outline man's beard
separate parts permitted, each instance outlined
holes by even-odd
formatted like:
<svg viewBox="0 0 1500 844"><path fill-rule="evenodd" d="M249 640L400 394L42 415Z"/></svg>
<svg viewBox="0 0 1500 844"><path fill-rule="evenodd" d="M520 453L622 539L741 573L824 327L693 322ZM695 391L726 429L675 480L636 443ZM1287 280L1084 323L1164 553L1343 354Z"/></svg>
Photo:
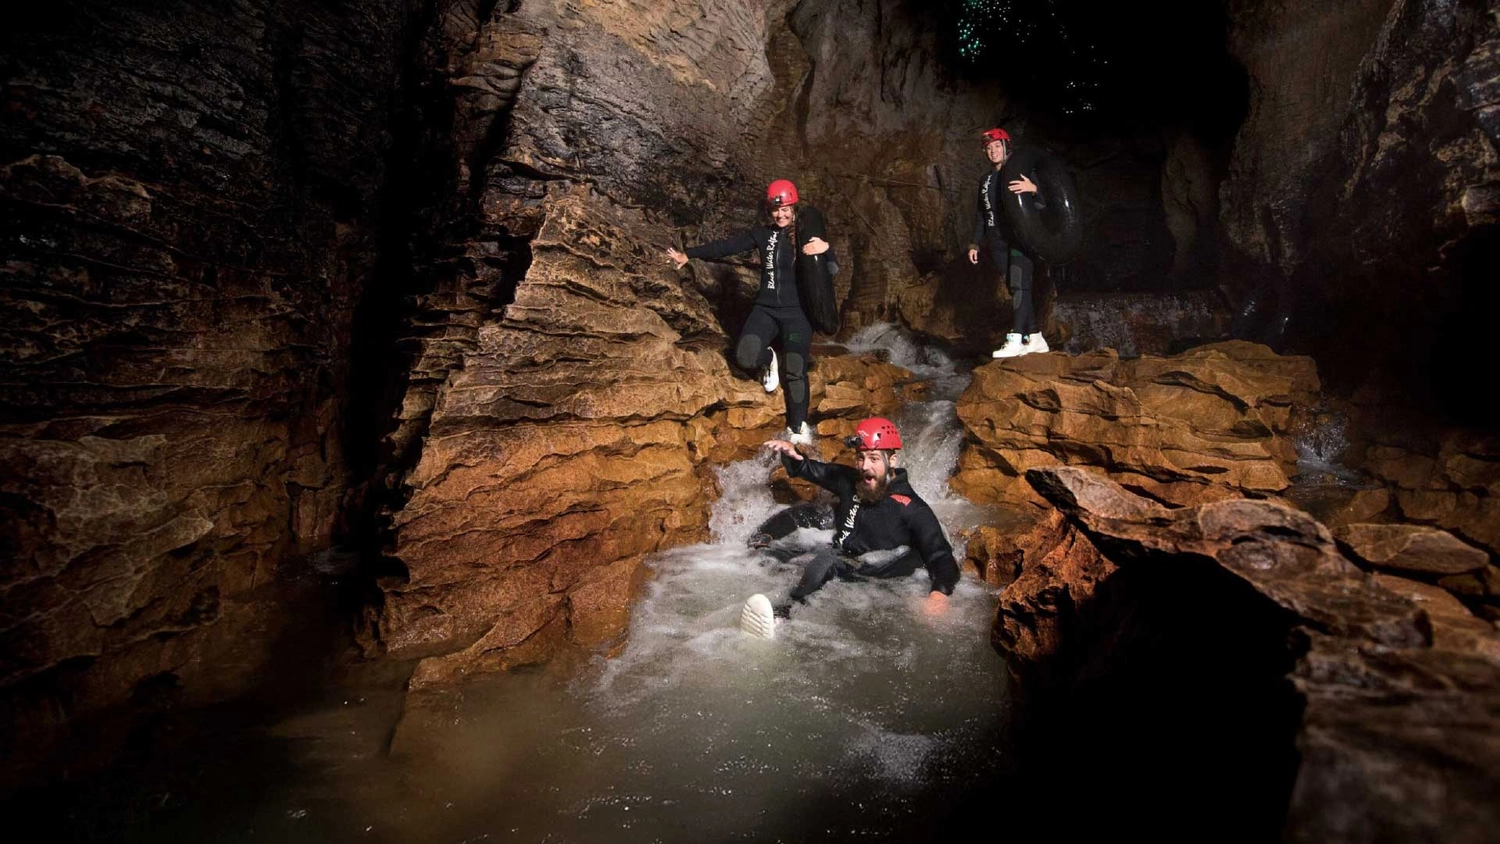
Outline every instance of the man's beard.
<svg viewBox="0 0 1500 844"><path fill-rule="evenodd" d="M871 472L864 474L856 485L856 495L861 502L868 504L877 502L886 496L889 483L889 476L876 474Z"/></svg>

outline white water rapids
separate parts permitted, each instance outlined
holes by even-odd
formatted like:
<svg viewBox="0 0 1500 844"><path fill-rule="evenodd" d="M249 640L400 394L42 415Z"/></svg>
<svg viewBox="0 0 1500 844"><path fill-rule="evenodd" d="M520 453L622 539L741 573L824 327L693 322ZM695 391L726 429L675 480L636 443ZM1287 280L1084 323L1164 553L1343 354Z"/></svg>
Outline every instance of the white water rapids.
<svg viewBox="0 0 1500 844"><path fill-rule="evenodd" d="M277 725L271 732L285 743L285 773L260 794L225 796L223 805L183 817L158 840L648 842L923 840L958 826L966 813L996 808L985 786L1002 762L997 738L1006 712L1003 663L989 643L994 592L969 578L960 582L945 618L927 619L917 609L929 590L926 570L897 581L832 582L781 623L774 641L754 640L736 629L741 605L754 592L784 597L798 571L746 546L749 532L780 508L769 495L770 456L721 468L722 498L712 513L712 541L659 554L649 563L655 575L635 608L624 649L563 676L552 668L478 681L454 693L413 696L393 733L389 726L395 690L326 708ZM968 379L938 354L916 348L888 327L867 330L850 345L857 350L886 349L892 360L933 381L935 400L907 407L897 420L907 444L904 456L915 489L933 506L952 538L980 515L946 489L960 447L952 400ZM827 543L828 533L804 529L798 540Z"/></svg>

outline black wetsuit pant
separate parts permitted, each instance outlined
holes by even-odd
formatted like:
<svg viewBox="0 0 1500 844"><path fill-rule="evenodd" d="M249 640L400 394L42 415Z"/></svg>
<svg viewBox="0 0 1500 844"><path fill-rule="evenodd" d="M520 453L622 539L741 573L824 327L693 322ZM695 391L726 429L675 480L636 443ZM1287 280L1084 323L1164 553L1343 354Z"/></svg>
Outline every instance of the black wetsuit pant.
<svg viewBox="0 0 1500 844"><path fill-rule="evenodd" d="M1007 278L1012 298L1013 312L1012 332L1025 336L1036 332L1033 295L1034 262L1018 249L1011 248L1003 237L992 234L986 244L992 260Z"/></svg>
<svg viewBox="0 0 1500 844"><path fill-rule="evenodd" d="M795 431L808 418L809 392L806 375L813 329L800 306L776 307L755 304L745 323L736 346L736 363L743 371L757 372L769 364L771 357L770 344L780 334L782 351L780 374L783 384L787 426Z"/></svg>

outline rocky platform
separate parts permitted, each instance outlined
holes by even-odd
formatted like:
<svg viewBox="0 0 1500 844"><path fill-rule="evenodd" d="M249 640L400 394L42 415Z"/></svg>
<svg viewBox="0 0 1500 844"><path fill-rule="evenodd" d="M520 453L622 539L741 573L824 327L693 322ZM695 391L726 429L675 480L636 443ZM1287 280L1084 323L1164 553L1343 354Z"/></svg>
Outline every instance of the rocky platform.
<svg viewBox="0 0 1500 844"><path fill-rule="evenodd" d="M1083 792L1112 781L1116 819L1176 808L1165 828L1221 829L1226 817L1238 818L1231 837L1321 841L1418 840L1487 841L1500 821L1500 635L1442 590L1387 574L1371 574L1347 556L1329 530L1302 511L1271 501L1232 499L1172 510L1124 488L1098 472L1071 466L1028 470L1027 480L1056 510L1017 537L1015 578L1003 591L993 634L1022 690L1032 756ZM1369 556L1448 571L1484 564L1431 533L1353 537ZM1149 771L1149 787L1128 780Z"/></svg>
<svg viewBox="0 0 1500 844"><path fill-rule="evenodd" d="M1052 465L1097 466L1122 485L1167 504L1188 505L1237 496L1271 497L1288 489L1298 455L1289 435L1295 406L1311 404L1320 383L1311 358L1277 355L1265 346L1235 341L1202 346L1180 355L1123 360L1111 350L1075 356L1057 354L1033 355L987 364L975 370L972 383L958 401L958 415L968 436L952 486L977 503L1040 503L1024 476L1027 469Z"/></svg>

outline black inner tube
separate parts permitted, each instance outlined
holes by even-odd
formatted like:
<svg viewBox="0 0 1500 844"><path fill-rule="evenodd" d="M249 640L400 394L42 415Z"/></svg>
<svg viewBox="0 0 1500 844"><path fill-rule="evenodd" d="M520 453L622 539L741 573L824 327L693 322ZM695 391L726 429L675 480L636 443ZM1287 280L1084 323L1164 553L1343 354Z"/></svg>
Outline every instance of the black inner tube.
<svg viewBox="0 0 1500 844"><path fill-rule="evenodd" d="M1082 246L1084 225L1075 180L1066 165L1059 157L1044 149L1023 147L1012 154L1000 171L1003 184L1007 185L1024 174L1034 182L1043 201L1039 203L1028 194L1014 194L1005 189L1001 203L1017 239L1025 250L1052 264L1067 263L1076 257Z"/></svg>

